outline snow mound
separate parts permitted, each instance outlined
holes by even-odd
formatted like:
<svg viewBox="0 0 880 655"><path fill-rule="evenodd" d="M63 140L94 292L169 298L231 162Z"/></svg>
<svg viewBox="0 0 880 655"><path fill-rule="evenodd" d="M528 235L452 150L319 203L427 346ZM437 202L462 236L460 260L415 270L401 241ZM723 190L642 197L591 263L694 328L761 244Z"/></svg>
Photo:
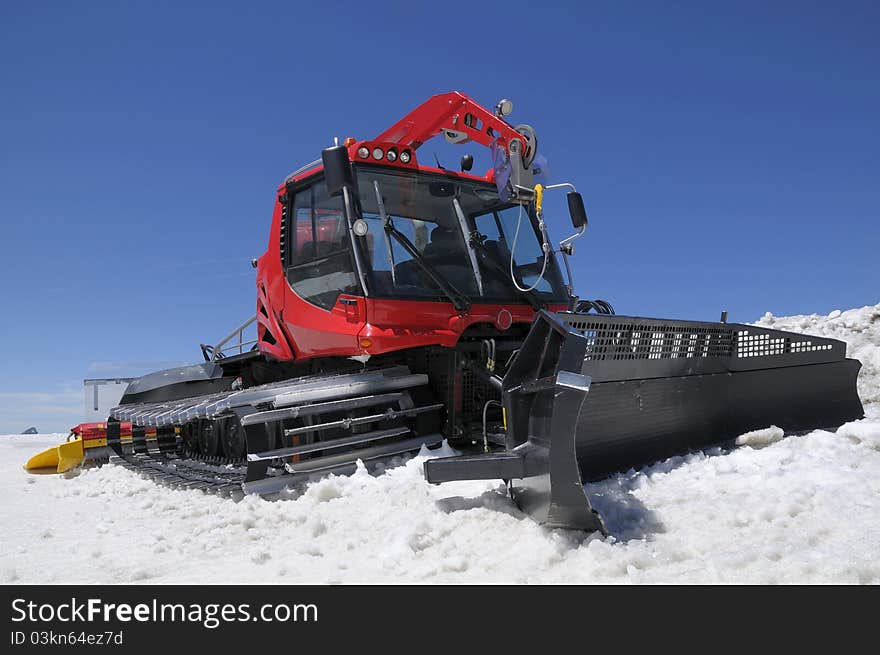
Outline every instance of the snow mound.
<svg viewBox="0 0 880 655"><path fill-rule="evenodd" d="M585 487L611 532L609 537L543 528L525 517L508 498L502 482L458 482L429 486L421 476L424 458L454 453L447 443L435 451L426 450L377 476L360 466L351 477L327 476L281 502L249 497L237 503L197 491L167 489L115 465L86 469L68 477L26 474L20 467L32 453L62 440L64 435L0 436L0 523L0 583L206 583L469 582L558 583L793 582L880 583L880 411L880 305L822 316L764 317L759 325L838 338L848 342L849 355L863 360L859 389L870 417L844 425L835 433L821 430L785 439L777 427L742 434L733 450L714 449L672 458Z"/></svg>
<svg viewBox="0 0 880 655"><path fill-rule="evenodd" d="M763 429L751 431L740 435L735 441L735 445L742 446L761 447L766 446L781 440L784 436L784 431L780 428L774 425Z"/></svg>

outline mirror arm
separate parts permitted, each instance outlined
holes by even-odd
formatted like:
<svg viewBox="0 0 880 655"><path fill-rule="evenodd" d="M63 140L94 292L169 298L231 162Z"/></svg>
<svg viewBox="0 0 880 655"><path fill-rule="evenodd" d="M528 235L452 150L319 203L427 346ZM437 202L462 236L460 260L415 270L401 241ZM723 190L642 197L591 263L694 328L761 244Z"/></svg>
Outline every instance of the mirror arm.
<svg viewBox="0 0 880 655"><path fill-rule="evenodd" d="M574 296L573 278L570 266L569 259L573 252L573 241L582 236L587 228L586 224L578 229L577 233L568 237L560 242L559 246L559 250L562 254L568 280L568 289L570 298ZM565 182L553 185L544 186L544 191L562 188L567 188L572 192L578 192L574 184Z"/></svg>
<svg viewBox="0 0 880 655"><path fill-rule="evenodd" d="M569 259L573 252L573 247L572 242L583 235L586 228L586 224L579 229L577 233L561 241L559 245L559 252L561 252L566 270L568 279L568 289L570 298L574 296L573 276L570 268Z"/></svg>
<svg viewBox="0 0 880 655"><path fill-rule="evenodd" d="M552 185L544 186L545 191L557 189L562 188L569 188L573 192L577 192L576 187L571 183L566 182Z"/></svg>
<svg viewBox="0 0 880 655"><path fill-rule="evenodd" d="M577 233L561 241L559 245L559 249L566 258L565 263L570 282L569 284L570 290L572 290L571 277L567 257L573 253L572 242L583 235L587 226L586 224L579 228ZM575 185L571 183L566 182L553 185L544 186L544 191L562 188L567 188L572 192L577 192Z"/></svg>
<svg viewBox="0 0 880 655"><path fill-rule="evenodd" d="M560 242L559 246L559 250L565 254L568 255L572 254L573 248L570 244L575 240L583 235L586 229L586 225L579 227L578 232L568 237Z"/></svg>
<svg viewBox="0 0 880 655"><path fill-rule="evenodd" d="M567 275L568 283L568 290L569 296L571 299L574 295L573 279L571 270L569 262L569 255L567 251L563 249L562 243L560 246L560 250L562 254L565 267ZM577 238L578 234L576 236L571 238Z"/></svg>

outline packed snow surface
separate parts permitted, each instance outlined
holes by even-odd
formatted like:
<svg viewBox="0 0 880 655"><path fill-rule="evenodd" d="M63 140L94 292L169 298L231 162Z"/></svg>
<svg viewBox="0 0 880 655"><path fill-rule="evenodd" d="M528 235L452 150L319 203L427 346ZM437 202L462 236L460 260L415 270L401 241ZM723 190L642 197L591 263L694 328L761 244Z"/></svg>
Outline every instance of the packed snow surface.
<svg viewBox="0 0 880 655"><path fill-rule="evenodd" d="M350 477L329 477L313 483L293 499L273 502L251 497L237 503L201 492L165 489L118 466L95 467L69 476L29 475L20 467L32 453L59 441L62 435L0 436L0 582L184 583L311 582L739 582L744 583L815 582L880 583L880 309L880 305L820 316L764 317L760 325L847 340L849 355L862 360L859 389L868 417L843 426L835 433L821 431L786 438L773 425L741 436L734 450L715 450L674 458L588 486L588 491L612 532L606 537L543 528L521 515L496 482L460 482L431 487L421 478L422 455L375 477L362 470Z"/></svg>

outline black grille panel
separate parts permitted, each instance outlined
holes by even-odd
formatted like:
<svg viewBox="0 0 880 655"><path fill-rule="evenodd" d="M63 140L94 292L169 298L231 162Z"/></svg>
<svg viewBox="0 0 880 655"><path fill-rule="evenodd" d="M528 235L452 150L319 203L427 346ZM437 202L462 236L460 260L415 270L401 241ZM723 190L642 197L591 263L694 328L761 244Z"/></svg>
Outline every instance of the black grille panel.
<svg viewBox="0 0 880 655"><path fill-rule="evenodd" d="M796 336L780 332L757 332L753 330L738 330L737 335L737 346L736 357L756 357L831 350L834 345L827 340L818 337Z"/></svg>
<svg viewBox="0 0 880 655"><path fill-rule="evenodd" d="M573 332L586 338L582 373L591 376L593 382L699 375L821 363L842 360L846 355L846 344L842 341L734 323L722 323L561 312L557 314Z"/></svg>
<svg viewBox="0 0 880 655"><path fill-rule="evenodd" d="M734 331L728 328L644 323L630 323L612 324L589 320L569 320L569 325L584 334L588 341L586 360L630 360L684 358L727 357L732 355L736 338Z"/></svg>
<svg viewBox="0 0 880 655"><path fill-rule="evenodd" d="M749 358L814 353L833 350L836 341L827 339L735 324L668 321L652 319L634 319L629 317L563 314L563 318L570 327L584 335L588 341L585 361L596 361L727 358Z"/></svg>

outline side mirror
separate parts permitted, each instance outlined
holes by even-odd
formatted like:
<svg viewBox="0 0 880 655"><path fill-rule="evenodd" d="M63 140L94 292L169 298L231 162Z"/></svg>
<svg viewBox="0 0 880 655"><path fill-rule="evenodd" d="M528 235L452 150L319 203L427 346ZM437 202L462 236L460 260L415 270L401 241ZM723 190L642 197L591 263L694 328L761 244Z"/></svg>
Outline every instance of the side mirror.
<svg viewBox="0 0 880 655"><path fill-rule="evenodd" d="M322 159L326 184L330 195L335 196L339 195L345 187L353 188L354 185L353 174L347 148L344 146L339 145L326 148L322 152Z"/></svg>
<svg viewBox="0 0 880 655"><path fill-rule="evenodd" d="M570 216L573 226L577 229L587 226L588 221L582 197L580 193L574 191L567 193L567 198Z"/></svg>

